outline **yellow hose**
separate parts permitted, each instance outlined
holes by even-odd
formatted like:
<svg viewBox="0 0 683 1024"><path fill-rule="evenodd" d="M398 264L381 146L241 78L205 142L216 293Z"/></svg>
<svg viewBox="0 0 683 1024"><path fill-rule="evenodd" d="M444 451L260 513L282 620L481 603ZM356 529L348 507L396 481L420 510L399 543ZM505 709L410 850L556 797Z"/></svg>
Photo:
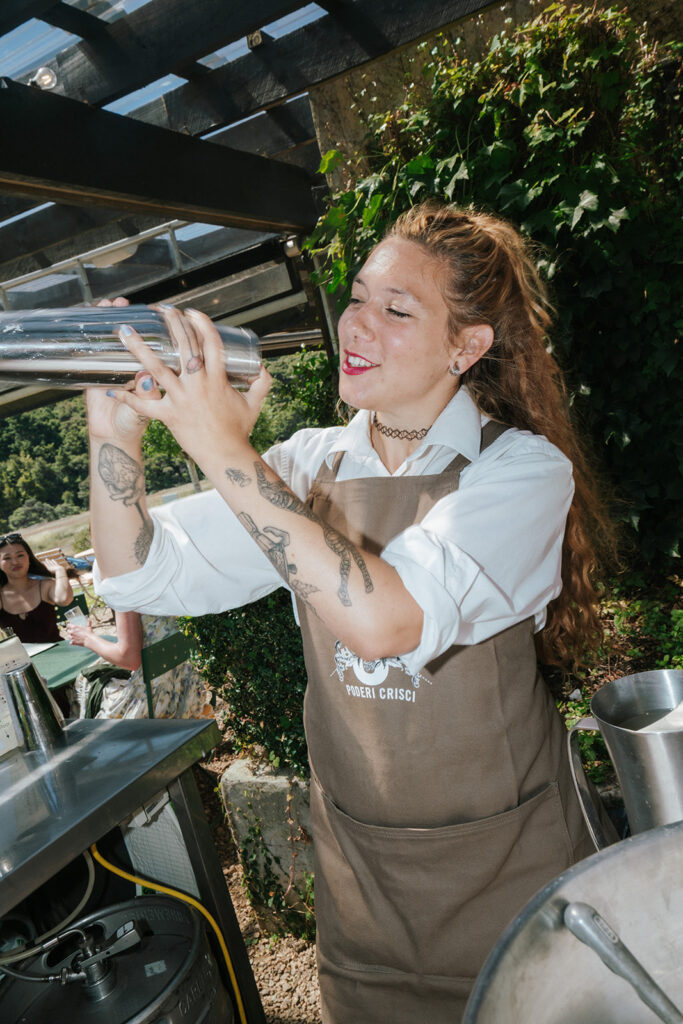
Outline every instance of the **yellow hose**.
<svg viewBox="0 0 683 1024"><path fill-rule="evenodd" d="M238 1012L241 1024L247 1024L246 1016L233 965L223 936L216 922L210 913L195 899L181 892L154 882L133 875L117 867L105 859L93 843L90 848L90 852L95 860L107 870L127 880L162 893L172 896L189 904L199 911L208 921L216 935L224 958L237 1003Z"/></svg>

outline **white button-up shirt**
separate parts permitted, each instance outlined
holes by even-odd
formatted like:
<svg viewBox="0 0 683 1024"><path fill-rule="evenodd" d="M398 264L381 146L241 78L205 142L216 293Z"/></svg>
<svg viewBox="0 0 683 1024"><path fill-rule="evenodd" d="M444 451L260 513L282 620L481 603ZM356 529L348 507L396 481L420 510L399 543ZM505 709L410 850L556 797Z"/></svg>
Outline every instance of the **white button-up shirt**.
<svg viewBox="0 0 683 1024"><path fill-rule="evenodd" d="M475 644L531 616L538 631L544 625L546 605L561 591L561 550L566 518L573 494L572 466L565 456L543 437L515 429L508 430L480 455L481 428L486 421L463 386L433 425L416 451L394 472L394 477L433 474L443 471L459 452L472 461L461 473L458 489L437 502L421 521L394 537L380 555L395 569L425 615L420 643L413 652L396 652L413 673L454 644ZM285 585L276 570L216 491L207 491L152 510L155 532L145 565L132 573L103 580L95 566L95 588L112 608L170 615L198 615L239 607ZM266 452L264 459L300 499L305 499L324 459L331 464L336 452L344 451L337 480L390 476L370 442L370 412L362 410L345 428L305 429Z"/></svg>

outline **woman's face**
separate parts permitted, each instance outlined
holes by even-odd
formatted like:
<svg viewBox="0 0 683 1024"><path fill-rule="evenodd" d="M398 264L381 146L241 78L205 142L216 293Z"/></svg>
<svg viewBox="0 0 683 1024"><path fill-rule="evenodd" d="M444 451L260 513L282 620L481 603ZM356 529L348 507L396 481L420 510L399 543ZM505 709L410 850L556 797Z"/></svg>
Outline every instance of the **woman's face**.
<svg viewBox="0 0 683 1024"><path fill-rule="evenodd" d="M419 245L402 239L392 238L381 243L367 260L353 284L351 301L339 320L340 358L340 397L351 406L380 411L383 423L415 428L431 425L455 392L458 383L448 370L453 357L449 341L448 312L438 281L441 268Z"/></svg>
<svg viewBox="0 0 683 1024"><path fill-rule="evenodd" d="M26 576L28 572L29 562L28 554L21 544L13 543L9 543L0 548L0 570L4 571L8 579L19 578Z"/></svg>

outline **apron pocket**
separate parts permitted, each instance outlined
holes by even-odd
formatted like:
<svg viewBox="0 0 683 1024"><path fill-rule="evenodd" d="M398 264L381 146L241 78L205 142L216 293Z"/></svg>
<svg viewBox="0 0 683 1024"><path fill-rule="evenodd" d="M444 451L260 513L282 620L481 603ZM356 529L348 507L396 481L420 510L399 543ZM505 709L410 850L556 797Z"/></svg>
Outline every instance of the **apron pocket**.
<svg viewBox="0 0 683 1024"><path fill-rule="evenodd" d="M381 827L364 824L344 813L330 800L313 777L310 787L316 857L315 898L319 951L329 961L361 972L390 970L411 975L467 979L475 978L504 927L540 888L572 864L572 853L556 782L549 785L512 810L470 823L427 829Z"/></svg>

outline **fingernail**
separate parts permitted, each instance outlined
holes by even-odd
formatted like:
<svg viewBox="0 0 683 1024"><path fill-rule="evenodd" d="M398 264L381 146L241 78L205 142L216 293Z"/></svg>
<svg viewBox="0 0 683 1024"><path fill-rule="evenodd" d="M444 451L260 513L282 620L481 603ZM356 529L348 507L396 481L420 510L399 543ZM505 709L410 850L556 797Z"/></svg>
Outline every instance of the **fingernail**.
<svg viewBox="0 0 683 1024"><path fill-rule="evenodd" d="M108 389L105 394L109 397L114 397L115 393L112 389Z"/></svg>
<svg viewBox="0 0 683 1024"><path fill-rule="evenodd" d="M146 391L149 391L153 389L155 385L154 379L150 376L141 379L141 388Z"/></svg>
<svg viewBox="0 0 683 1024"><path fill-rule="evenodd" d="M125 336L129 336L133 334L133 328L127 324L121 325L119 333Z"/></svg>

